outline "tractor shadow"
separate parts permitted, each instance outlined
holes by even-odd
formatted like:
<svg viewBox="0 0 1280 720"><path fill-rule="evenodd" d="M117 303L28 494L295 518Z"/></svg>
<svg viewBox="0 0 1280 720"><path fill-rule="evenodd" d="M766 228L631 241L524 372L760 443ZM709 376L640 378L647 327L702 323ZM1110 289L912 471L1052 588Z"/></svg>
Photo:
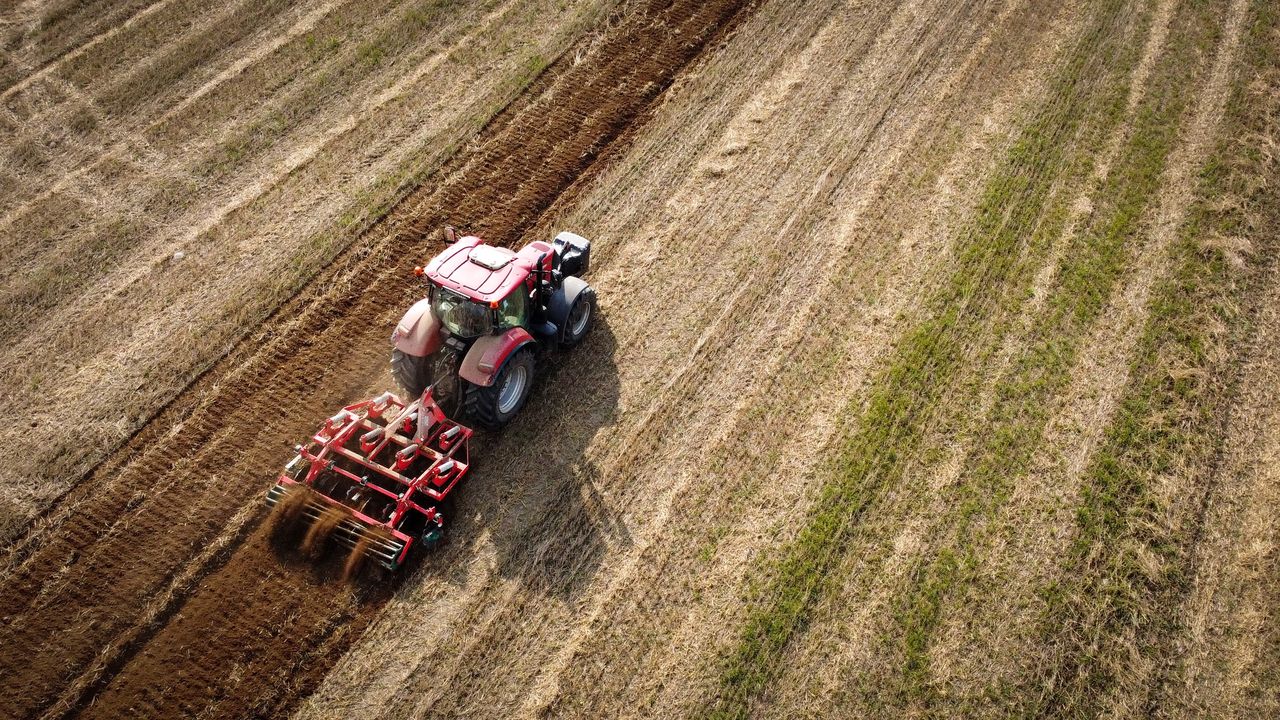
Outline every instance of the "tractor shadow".
<svg viewBox="0 0 1280 720"><path fill-rule="evenodd" d="M424 565L437 567L450 582L464 582L470 563L456 561L474 553L476 540L486 533L497 549L497 573L539 592L571 600L594 576L611 548L627 547L633 542L620 516L602 496L600 472L584 453L599 432L608 430L617 418L620 387L615 359L616 341L606 318L598 315L589 336L577 347L567 351L550 351L539 357L538 380L520 416L502 432L477 435L473 445L472 472L456 500L458 518L446 553L456 564L446 568L433 558Z"/></svg>

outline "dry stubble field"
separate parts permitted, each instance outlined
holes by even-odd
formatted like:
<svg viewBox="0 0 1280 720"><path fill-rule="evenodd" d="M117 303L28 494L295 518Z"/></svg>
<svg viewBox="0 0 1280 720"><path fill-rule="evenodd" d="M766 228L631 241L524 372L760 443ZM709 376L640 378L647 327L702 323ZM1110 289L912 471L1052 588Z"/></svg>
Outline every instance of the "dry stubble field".
<svg viewBox="0 0 1280 720"><path fill-rule="evenodd" d="M1266 0L832 2L821 0L205 3L20 2L4 8L0 177L0 406L11 420L0 433L0 713L14 717L956 716L1268 716L1280 713L1280 535L1278 366L1280 13ZM437 248L435 229L446 221L511 246L568 227L594 239L602 321L584 346L553 359L520 421L481 440L451 544L393 582L350 584L271 545L260 498L291 442L339 405L388 387L386 333L419 290L407 270Z"/></svg>

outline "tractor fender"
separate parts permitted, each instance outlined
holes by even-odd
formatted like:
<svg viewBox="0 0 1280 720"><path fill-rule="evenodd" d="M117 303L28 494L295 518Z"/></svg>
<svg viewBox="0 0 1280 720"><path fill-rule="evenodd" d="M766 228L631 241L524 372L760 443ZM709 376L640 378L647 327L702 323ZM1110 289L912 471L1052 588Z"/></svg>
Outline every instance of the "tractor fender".
<svg viewBox="0 0 1280 720"><path fill-rule="evenodd" d="M569 276L564 278L562 285L552 293L547 309L548 319L555 324L558 330L562 333L574 303L579 295L590 287L587 282L576 276Z"/></svg>
<svg viewBox="0 0 1280 720"><path fill-rule="evenodd" d="M398 324L392 335L392 342L396 348L408 354L425 357L433 354L438 350L442 342L441 326L431 309L430 298L418 301L408 310Z"/></svg>
<svg viewBox="0 0 1280 720"><path fill-rule="evenodd" d="M513 327L500 334L483 337L474 342L463 359L458 373L461 378L477 386L488 387L492 385L496 377L509 358L526 345L535 341L528 331L521 327Z"/></svg>

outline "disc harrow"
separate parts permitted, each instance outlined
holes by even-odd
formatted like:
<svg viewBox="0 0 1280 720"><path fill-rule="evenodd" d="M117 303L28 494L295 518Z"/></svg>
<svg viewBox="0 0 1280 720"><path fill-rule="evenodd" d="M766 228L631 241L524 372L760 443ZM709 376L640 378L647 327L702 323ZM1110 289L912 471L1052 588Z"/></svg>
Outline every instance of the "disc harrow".
<svg viewBox="0 0 1280 720"><path fill-rule="evenodd" d="M335 512L343 514L326 538L359 552L390 571L401 567L414 549L428 550L443 540L446 524L445 502L469 469L469 443L473 430L449 419L436 403L429 386L418 399L408 403L392 392L345 407L325 422L306 444L295 446L296 452L267 493L266 504L294 519L314 525Z"/></svg>

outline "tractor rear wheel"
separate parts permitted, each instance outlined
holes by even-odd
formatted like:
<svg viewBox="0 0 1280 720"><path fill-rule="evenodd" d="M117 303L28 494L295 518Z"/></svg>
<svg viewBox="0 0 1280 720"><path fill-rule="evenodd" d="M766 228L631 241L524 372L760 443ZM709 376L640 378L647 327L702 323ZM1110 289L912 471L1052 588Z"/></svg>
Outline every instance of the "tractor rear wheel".
<svg viewBox="0 0 1280 720"><path fill-rule="evenodd" d="M532 350L527 347L516 352L505 364L494 379L493 384L487 387L468 384L466 392L466 414L479 426L488 430L497 430L509 423L518 413L528 398L534 379L534 356Z"/></svg>
<svg viewBox="0 0 1280 720"><path fill-rule="evenodd" d="M432 383L432 363L430 357L413 355L394 347L392 351L391 362L392 374L395 380L405 391L408 395L410 400L416 399Z"/></svg>

